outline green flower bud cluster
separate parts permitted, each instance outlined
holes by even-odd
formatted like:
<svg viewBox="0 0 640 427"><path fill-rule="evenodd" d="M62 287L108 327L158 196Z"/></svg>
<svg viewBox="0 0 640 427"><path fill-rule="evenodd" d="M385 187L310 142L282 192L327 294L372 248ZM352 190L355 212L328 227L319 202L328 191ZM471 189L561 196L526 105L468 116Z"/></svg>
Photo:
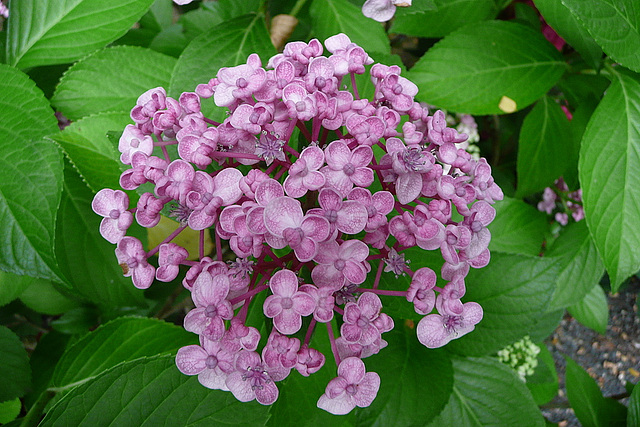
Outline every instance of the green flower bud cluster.
<svg viewBox="0 0 640 427"><path fill-rule="evenodd" d="M532 375L538 363L537 356L540 352L540 348L532 342L529 336L525 336L520 340L506 347L498 352L498 357L499 361L508 365L516 371L523 382L526 382L526 376Z"/></svg>

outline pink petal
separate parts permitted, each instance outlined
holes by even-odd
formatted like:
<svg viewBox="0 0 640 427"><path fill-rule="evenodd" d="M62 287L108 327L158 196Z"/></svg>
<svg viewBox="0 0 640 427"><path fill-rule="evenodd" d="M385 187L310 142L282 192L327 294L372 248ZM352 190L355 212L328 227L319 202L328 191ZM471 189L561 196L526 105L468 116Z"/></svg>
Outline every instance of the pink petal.
<svg viewBox="0 0 640 427"><path fill-rule="evenodd" d="M294 304L293 307L295 312L302 316L308 316L312 314L316 308L316 304L314 299L310 295L303 292L297 292L292 299Z"/></svg>
<svg viewBox="0 0 640 427"><path fill-rule="evenodd" d="M289 308L288 310L284 310L278 315L274 317L274 325L279 332L286 335L290 335L295 333L300 330L302 324L302 320L301 316Z"/></svg>
<svg viewBox="0 0 640 427"><path fill-rule="evenodd" d="M134 286L140 289L145 289L149 288L153 281L155 277L155 267L149 264L143 266L139 266L133 270L132 279Z"/></svg>
<svg viewBox="0 0 640 427"><path fill-rule="evenodd" d="M371 162L373 158L373 152L371 147L362 145L355 148L352 153L351 162L356 168L368 166Z"/></svg>
<svg viewBox="0 0 640 427"><path fill-rule="evenodd" d="M243 193L239 186L239 182L243 177L242 173L239 170L231 168L227 168L218 173L214 178L215 190L212 195L220 197L223 201L223 206L231 205L239 200Z"/></svg>
<svg viewBox="0 0 640 427"><path fill-rule="evenodd" d="M271 295L266 298L263 307L263 311L265 315L270 318L273 318L280 314L283 311L281 303L281 297L275 295Z"/></svg>
<svg viewBox="0 0 640 427"><path fill-rule="evenodd" d="M192 212L189 216L188 221L188 225L191 229L196 230L203 230L212 226L215 221L216 216L207 214L206 209L199 209Z"/></svg>
<svg viewBox="0 0 640 427"><path fill-rule="evenodd" d="M399 175L395 183L398 200L401 204L407 204L419 197L422 187L422 179L421 174L409 172L409 173Z"/></svg>
<svg viewBox="0 0 640 427"><path fill-rule="evenodd" d="M334 398L329 398L326 393L322 395L319 399L317 403L317 407L326 411L334 415L345 415L352 411L356 406L355 402L352 396L348 395L345 391L342 394Z"/></svg>
<svg viewBox="0 0 640 427"><path fill-rule="evenodd" d="M373 183L374 179L374 173L372 169L364 167L360 167L355 170L354 174L349 177L351 182L353 182L356 186L365 187L369 187Z"/></svg>
<svg viewBox="0 0 640 427"><path fill-rule="evenodd" d="M281 297L292 297L298 290L299 284L297 275L293 271L284 269L276 272L271 278L269 282L269 286L273 293Z"/></svg>
<svg viewBox="0 0 640 427"><path fill-rule="evenodd" d="M188 345L190 346L183 347L178 350L176 357L176 365L181 372L187 375L196 375L206 369L206 360L208 355L204 349L198 345Z"/></svg>
<svg viewBox="0 0 640 427"><path fill-rule="evenodd" d="M390 192L386 191L379 191L374 193L372 197L373 206L376 208L379 214L386 215L390 213L393 209L395 200Z"/></svg>
<svg viewBox="0 0 640 427"><path fill-rule="evenodd" d="M307 175L304 177L302 179L305 187L310 190L315 191L319 189L325 185L326 180L325 176L321 172L315 171L309 171Z"/></svg>
<svg viewBox="0 0 640 427"><path fill-rule="evenodd" d="M453 335L444 327L442 315L436 314L430 314L421 319L416 329L418 340L428 348L436 348L444 346L451 340Z"/></svg>
<svg viewBox="0 0 640 427"><path fill-rule="evenodd" d="M303 218L303 212L299 201L286 196L282 196L271 200L265 208L263 217L265 226L268 231L278 237L283 237L283 231L287 228L298 228Z"/></svg>
<svg viewBox="0 0 640 427"><path fill-rule="evenodd" d="M355 201L344 201L341 208L338 212L337 225L338 230L348 234L356 234L362 231L366 225L368 219L367 208L361 202Z"/></svg>
<svg viewBox="0 0 640 427"><path fill-rule="evenodd" d="M366 279L367 273L365 269L361 264L350 259L348 259L342 272L348 281L355 284L359 284L363 283Z"/></svg>
<svg viewBox="0 0 640 427"><path fill-rule="evenodd" d="M299 198L303 196L307 193L308 189L304 182L304 178L299 175L289 175L285 180L283 186L286 193L289 197L295 198ZM322 176L322 180L324 185L324 176Z"/></svg>
<svg viewBox="0 0 640 427"><path fill-rule="evenodd" d="M299 261L303 262L307 262L312 260L317 253L317 243L310 238L306 237L301 240L303 241L294 249L295 254Z"/></svg>
<svg viewBox="0 0 640 427"><path fill-rule="evenodd" d="M345 322L352 324L356 323L362 314L362 310L358 304L350 302L345 305L343 318Z"/></svg>
<svg viewBox="0 0 640 427"><path fill-rule="evenodd" d="M257 234L264 234L268 232L265 226L264 219L264 210L265 208L261 206L257 206L249 210L247 214L247 227L252 233Z"/></svg>
<svg viewBox="0 0 640 427"><path fill-rule="evenodd" d="M357 261L364 261L369 255L369 247L363 242L359 240L348 240L341 245L339 250L340 258L345 259L351 259Z"/></svg>
<svg viewBox="0 0 640 427"><path fill-rule="evenodd" d="M226 384L229 389L232 393L236 399L242 402L247 402L252 400L256 397L250 381L247 381L242 378L242 373L238 371L235 371L229 375L226 380Z"/></svg>
<svg viewBox="0 0 640 427"><path fill-rule="evenodd" d="M342 197L335 191L331 189L327 188L322 190L321 190L318 197L318 201L320 205L323 209L327 209L338 210L342 207Z"/></svg>
<svg viewBox="0 0 640 427"><path fill-rule="evenodd" d="M279 391L277 387L274 382L269 382L264 384L263 388L259 388L255 390L256 400L263 405L270 405L274 403L277 399L279 394Z"/></svg>
<svg viewBox="0 0 640 427"><path fill-rule="evenodd" d="M355 402L358 407L366 407L370 406L373 401L376 397L380 386L380 378L378 374L374 372L367 372L364 376L363 380L358 384L357 392L353 397Z"/></svg>
<svg viewBox="0 0 640 427"><path fill-rule="evenodd" d="M306 237L318 242L326 240L329 236L330 230L330 226L328 221L326 218L317 216L309 215L302 222L300 226L304 232Z"/></svg>
<svg viewBox="0 0 640 427"><path fill-rule="evenodd" d="M204 369L198 376L198 381L204 386L210 389L214 389L226 391L230 391L229 390L226 384L226 380L228 375L224 373L220 368L216 368L214 369Z"/></svg>
<svg viewBox="0 0 640 427"><path fill-rule="evenodd" d="M371 292L364 292L359 298L357 302L362 312L362 315L370 319L377 317L380 312L382 308L382 304L380 298L375 294Z"/></svg>
<svg viewBox="0 0 640 427"><path fill-rule="evenodd" d="M335 141L329 144L325 150L325 159L328 166L335 170L341 170L344 165L350 162L351 156L351 152L348 147L345 143L339 140L340 141Z"/></svg>
<svg viewBox="0 0 640 427"><path fill-rule="evenodd" d="M190 311L184 318L184 327L187 331L192 332L197 334L201 334L207 326L208 322L208 318L204 314L205 308L195 308Z"/></svg>
<svg viewBox="0 0 640 427"><path fill-rule="evenodd" d="M324 163L325 157L324 153L320 147L316 146L309 146L303 150L300 154L300 158L304 159L307 164L307 169L317 171Z"/></svg>
<svg viewBox="0 0 640 427"><path fill-rule="evenodd" d="M338 368L338 375L346 380L350 384L358 384L364 379L365 375L365 367L364 363L360 358L354 357L350 357L343 360L340 364Z"/></svg>
<svg viewBox="0 0 640 427"><path fill-rule="evenodd" d="M344 323L341 327L341 334L348 342L353 343L359 342L362 336L362 329L356 325L348 323Z"/></svg>
<svg viewBox="0 0 640 427"><path fill-rule="evenodd" d="M269 178L259 184L255 192L255 198L257 203L262 206L266 206L268 202L278 197L284 196L284 191L280 183L273 179Z"/></svg>

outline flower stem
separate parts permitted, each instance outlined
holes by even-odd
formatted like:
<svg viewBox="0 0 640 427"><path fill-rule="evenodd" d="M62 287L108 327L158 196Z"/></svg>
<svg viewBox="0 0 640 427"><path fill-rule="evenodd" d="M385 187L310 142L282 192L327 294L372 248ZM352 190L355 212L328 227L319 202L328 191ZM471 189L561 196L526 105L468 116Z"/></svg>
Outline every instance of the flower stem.
<svg viewBox="0 0 640 427"><path fill-rule="evenodd" d="M378 295L397 296L406 297L407 291L394 291L390 290L374 289L361 288L357 288L356 291L359 292L370 292Z"/></svg>

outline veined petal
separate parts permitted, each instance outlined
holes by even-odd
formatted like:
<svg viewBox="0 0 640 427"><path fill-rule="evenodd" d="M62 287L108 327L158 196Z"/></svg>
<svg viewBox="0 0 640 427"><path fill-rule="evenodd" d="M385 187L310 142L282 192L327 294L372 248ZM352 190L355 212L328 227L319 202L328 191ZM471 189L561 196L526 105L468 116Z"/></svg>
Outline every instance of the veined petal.
<svg viewBox="0 0 640 427"><path fill-rule="evenodd" d="M178 350L176 357L176 365L181 372L187 375L196 375L206 369L206 360L208 356L205 350L199 345L188 345L190 346L183 347Z"/></svg>

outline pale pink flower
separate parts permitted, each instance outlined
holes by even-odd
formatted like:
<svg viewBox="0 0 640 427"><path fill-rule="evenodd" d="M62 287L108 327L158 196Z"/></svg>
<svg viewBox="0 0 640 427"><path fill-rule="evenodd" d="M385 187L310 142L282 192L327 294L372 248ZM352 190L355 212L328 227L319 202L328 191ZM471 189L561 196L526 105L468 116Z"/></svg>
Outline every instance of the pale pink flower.
<svg viewBox="0 0 640 427"><path fill-rule="evenodd" d="M317 402L317 406L335 415L343 415L348 413L356 407L369 407L377 395L380 385L380 378L378 374L374 372L366 372L364 363L358 357L350 357L343 360L338 367L338 376L330 381L327 386L324 393Z"/></svg>

